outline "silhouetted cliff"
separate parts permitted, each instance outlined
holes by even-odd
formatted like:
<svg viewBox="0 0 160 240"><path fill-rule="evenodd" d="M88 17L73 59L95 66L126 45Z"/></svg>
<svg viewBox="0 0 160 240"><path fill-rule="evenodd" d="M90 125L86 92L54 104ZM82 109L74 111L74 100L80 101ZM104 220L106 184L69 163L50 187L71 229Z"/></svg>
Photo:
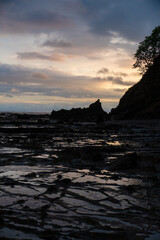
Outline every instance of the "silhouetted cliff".
<svg viewBox="0 0 160 240"><path fill-rule="evenodd" d="M102 108L100 100L99 99L94 103L93 103L87 108L74 108L70 110L64 110L64 109L57 111L52 110L51 117L54 119L64 121L90 121L103 122L103 121L108 119L108 115Z"/></svg>
<svg viewBox="0 0 160 240"><path fill-rule="evenodd" d="M111 114L112 118L117 119L143 119L160 118L160 56L158 56L155 60L153 64L144 75L140 81L128 90L120 100L119 104L116 108L111 110Z"/></svg>

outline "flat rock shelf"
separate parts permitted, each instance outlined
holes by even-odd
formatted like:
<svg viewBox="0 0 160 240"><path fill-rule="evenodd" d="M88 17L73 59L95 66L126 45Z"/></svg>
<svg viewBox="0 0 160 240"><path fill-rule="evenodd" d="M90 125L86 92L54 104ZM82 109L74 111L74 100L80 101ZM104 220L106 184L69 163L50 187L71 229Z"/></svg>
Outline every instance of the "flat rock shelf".
<svg viewBox="0 0 160 240"><path fill-rule="evenodd" d="M160 143L160 121L108 121L99 124L93 123L57 123L51 119L49 115L34 116L11 114L1 114L0 123L0 239L41 240L55 239L66 240L94 239L135 240L155 240L160 239Z"/></svg>

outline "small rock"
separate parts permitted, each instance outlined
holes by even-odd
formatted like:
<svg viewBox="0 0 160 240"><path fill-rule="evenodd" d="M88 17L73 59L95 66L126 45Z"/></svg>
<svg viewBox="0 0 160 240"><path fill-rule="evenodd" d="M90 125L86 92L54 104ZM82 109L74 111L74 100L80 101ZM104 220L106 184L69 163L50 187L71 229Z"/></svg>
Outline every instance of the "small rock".
<svg viewBox="0 0 160 240"><path fill-rule="evenodd" d="M138 157L137 153L130 153L128 154L127 154L120 158L117 158L115 161L111 162L110 169L111 170L124 170L133 169L137 168L138 164L139 156Z"/></svg>
<svg viewBox="0 0 160 240"><path fill-rule="evenodd" d="M26 175L25 176L25 177L32 178L36 178L37 174L35 172L31 172L33 173L30 173Z"/></svg>

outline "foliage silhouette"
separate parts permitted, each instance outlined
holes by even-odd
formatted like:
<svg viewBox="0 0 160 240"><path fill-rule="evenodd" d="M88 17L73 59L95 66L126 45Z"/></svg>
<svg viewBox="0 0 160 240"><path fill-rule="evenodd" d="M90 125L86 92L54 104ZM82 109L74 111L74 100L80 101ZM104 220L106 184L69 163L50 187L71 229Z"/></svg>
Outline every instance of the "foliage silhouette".
<svg viewBox="0 0 160 240"><path fill-rule="evenodd" d="M147 70L153 63L154 59L160 54L160 26L156 26L158 27L154 28L151 35L145 37L144 41L140 42L137 51L134 56L134 59L137 61L133 64L133 68L139 68L140 74L144 74Z"/></svg>

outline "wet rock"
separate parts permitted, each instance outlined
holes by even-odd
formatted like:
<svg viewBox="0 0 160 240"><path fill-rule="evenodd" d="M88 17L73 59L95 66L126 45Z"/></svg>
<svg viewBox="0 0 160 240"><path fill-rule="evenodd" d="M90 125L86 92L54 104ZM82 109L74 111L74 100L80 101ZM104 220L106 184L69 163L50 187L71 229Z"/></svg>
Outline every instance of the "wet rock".
<svg viewBox="0 0 160 240"><path fill-rule="evenodd" d="M56 185L51 185L53 186L49 186L46 191L45 194L50 194L59 192L58 191L58 186Z"/></svg>
<svg viewBox="0 0 160 240"><path fill-rule="evenodd" d="M156 171L159 172L160 172L160 163L157 163L155 166Z"/></svg>
<svg viewBox="0 0 160 240"><path fill-rule="evenodd" d="M61 180L62 179L62 175L60 174L58 174L57 179Z"/></svg>
<svg viewBox="0 0 160 240"><path fill-rule="evenodd" d="M112 118L117 119L151 119L156 118L160 119L160 54L155 60L153 64L144 75L140 81L128 90L120 100L119 105L114 109L112 109L111 114Z"/></svg>
<svg viewBox="0 0 160 240"><path fill-rule="evenodd" d="M112 179L116 181L120 179L120 176L118 174L114 174L109 178Z"/></svg>
<svg viewBox="0 0 160 240"><path fill-rule="evenodd" d="M98 240L96 239L105 240L134 240L139 238L136 238L136 234L133 232L128 232L123 230L115 232L111 231L111 230L105 233L97 231L96 233L96 229L91 232L81 232L78 234L79 236L77 237L77 233L74 232L69 235L73 237L74 237L75 240L75 238L80 240L80 239L89 240Z"/></svg>
<svg viewBox="0 0 160 240"><path fill-rule="evenodd" d="M21 199L22 200L18 200L17 203L20 204L24 204L25 202L25 200Z"/></svg>
<svg viewBox="0 0 160 240"><path fill-rule="evenodd" d="M81 153L82 155L82 159L86 161L100 163L98 162L103 162L104 160L103 156L101 151L95 148L91 147L87 147L83 148Z"/></svg>
<svg viewBox="0 0 160 240"><path fill-rule="evenodd" d="M123 186L123 189L127 191L128 193L132 193L136 191L136 186L132 185L127 185L129 186Z"/></svg>
<svg viewBox="0 0 160 240"><path fill-rule="evenodd" d="M87 160L93 162L98 162L96 163L101 162L103 161L103 157L101 153L97 151L92 151L94 152L90 152L86 154Z"/></svg>
<svg viewBox="0 0 160 240"><path fill-rule="evenodd" d="M56 123L50 118L51 128L48 127L48 123L40 127L35 125L34 132L31 126L26 131L26 125L21 124L19 130L14 127L14 131L7 130L3 133L4 127L1 132L0 138L3 143L0 147L1 155L1 161L4 160L6 166L1 166L0 173L0 194L1 192L0 204L2 223L2 229L0 223L0 236L2 236L3 229L6 229L4 238L9 239L9 233L12 238L31 239L62 239L110 239L123 240L127 239L140 240L145 239L151 230L159 231L160 201L159 179L160 147L159 121L155 126L155 121L123 121L105 122L104 124L84 123L62 124ZM136 154L127 168L125 161L129 158L128 151L135 153L140 156L137 160L137 168L135 165ZM14 179L16 185L13 189L5 184L5 178ZM124 170L122 171L108 171L108 164L113 166L113 162L115 168ZM9 147L14 148L25 149L19 153L11 151ZM12 232L18 229L22 232L16 237L17 232L13 236ZM118 162L125 165L125 169L116 165ZM74 139L68 144L67 139ZM29 233L36 235L20 235ZM151 171L151 165L154 172L148 172ZM4 148L7 153L3 154ZM36 135L30 137L31 133ZM8 159L13 160L8 163ZM34 167L30 164L34 162ZM30 175L27 179L26 174ZM9 180L8 184L13 182Z"/></svg>
<svg viewBox="0 0 160 240"><path fill-rule="evenodd" d="M0 216L0 227L3 227L4 225L4 221L3 216Z"/></svg>
<svg viewBox="0 0 160 240"><path fill-rule="evenodd" d="M152 172L160 172L160 159L159 157L155 157L154 155L150 156L144 156L142 157L140 163L139 161L139 166L143 171Z"/></svg>
<svg viewBox="0 0 160 240"><path fill-rule="evenodd" d="M59 234L58 230L47 229L43 231L40 235L40 237L41 237L46 240L54 240L52 239L56 240L59 240L60 238L59 239L60 232Z"/></svg>
<svg viewBox="0 0 160 240"><path fill-rule="evenodd" d="M4 180L4 184L7 186L15 187L13 186L17 183L16 182L14 179L10 178L5 178Z"/></svg>
<svg viewBox="0 0 160 240"><path fill-rule="evenodd" d="M26 175L25 176L25 177L30 178L36 178L37 176L38 175L34 172L30 173Z"/></svg>
<svg viewBox="0 0 160 240"><path fill-rule="evenodd" d="M78 148L67 148L65 149L59 153L59 156L60 160L67 162L69 162L73 160L74 159L79 159L80 157L80 152Z"/></svg>
<svg viewBox="0 0 160 240"><path fill-rule="evenodd" d="M138 166L138 162L140 158L139 157L137 154L138 153L131 153L127 154L121 157L116 159L117 160L112 161L109 167L110 170L123 170L136 169Z"/></svg>
<svg viewBox="0 0 160 240"><path fill-rule="evenodd" d="M102 108L100 100L99 99L94 103L93 103L87 108L74 108L70 110L66 110L62 109L63 110L55 111L53 110L51 114L51 117L56 120L67 121L78 121L91 122L95 122L99 123L104 121L105 120L109 119L108 115Z"/></svg>
<svg viewBox="0 0 160 240"><path fill-rule="evenodd" d="M61 180L61 185L64 186L68 186L71 182L72 181L68 178L65 178Z"/></svg>
<svg viewBox="0 0 160 240"><path fill-rule="evenodd" d="M57 179L55 182L57 186L62 187L67 187L71 182L72 181L68 178L64 178L62 179Z"/></svg>

